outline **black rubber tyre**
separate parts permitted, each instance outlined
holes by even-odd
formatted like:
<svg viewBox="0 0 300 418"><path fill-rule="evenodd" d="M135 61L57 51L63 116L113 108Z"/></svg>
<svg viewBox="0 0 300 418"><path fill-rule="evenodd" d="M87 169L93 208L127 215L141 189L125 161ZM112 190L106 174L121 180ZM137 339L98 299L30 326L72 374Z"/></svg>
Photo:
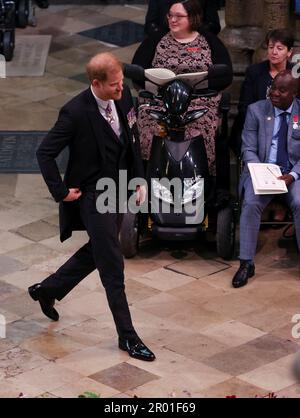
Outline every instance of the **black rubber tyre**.
<svg viewBox="0 0 300 418"><path fill-rule="evenodd" d="M122 252L125 258L131 258L135 256L138 252L139 240L139 218L137 214L127 213L124 216L120 232L120 241Z"/></svg>
<svg viewBox="0 0 300 418"><path fill-rule="evenodd" d="M3 33L2 46L2 52L7 62L12 60L13 56L14 48L14 31L7 31Z"/></svg>
<svg viewBox="0 0 300 418"><path fill-rule="evenodd" d="M16 6L16 26L20 28L24 28L28 25L29 9L29 1L27 0L19 0L17 5Z"/></svg>
<svg viewBox="0 0 300 418"><path fill-rule="evenodd" d="M218 255L224 259L228 260L232 258L234 253L235 245L235 231L236 227L235 222L233 209L231 206L227 206L218 210L217 221L216 242L217 246L217 251Z"/></svg>

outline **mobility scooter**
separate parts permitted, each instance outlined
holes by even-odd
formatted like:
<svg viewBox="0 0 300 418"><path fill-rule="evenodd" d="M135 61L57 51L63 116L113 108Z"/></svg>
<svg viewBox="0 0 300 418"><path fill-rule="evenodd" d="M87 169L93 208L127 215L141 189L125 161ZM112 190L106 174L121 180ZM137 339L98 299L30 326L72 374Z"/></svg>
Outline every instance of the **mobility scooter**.
<svg viewBox="0 0 300 418"><path fill-rule="evenodd" d="M184 133L186 125L201 117L208 111L204 108L188 111L189 105L192 99L202 97L211 97L217 95L230 76L226 65L213 65L205 72L182 75L170 79L170 71L165 69L144 69L135 65L125 65L124 72L126 77L136 81L147 81L154 85L155 89L140 91L139 96L147 100L143 106L149 106L149 115L155 119L162 128L162 134L153 138L150 158L147 164L146 175L148 190L148 214L127 212L124 216L120 234L120 240L123 253L127 259L137 254L140 235L149 230L154 237L165 240L186 240L198 238L201 233L211 231L215 232L218 255L225 259L230 259L234 253L235 235L235 204L229 199L221 205L217 206L215 200L216 185L215 178L209 175L207 157L203 138L199 136L188 140L184 140ZM163 104L163 110L152 110L158 102ZM228 112L228 107L224 106L224 113Z"/></svg>
<svg viewBox="0 0 300 418"><path fill-rule="evenodd" d="M15 43L15 1L0 0L0 53L4 56L6 61L12 60Z"/></svg>

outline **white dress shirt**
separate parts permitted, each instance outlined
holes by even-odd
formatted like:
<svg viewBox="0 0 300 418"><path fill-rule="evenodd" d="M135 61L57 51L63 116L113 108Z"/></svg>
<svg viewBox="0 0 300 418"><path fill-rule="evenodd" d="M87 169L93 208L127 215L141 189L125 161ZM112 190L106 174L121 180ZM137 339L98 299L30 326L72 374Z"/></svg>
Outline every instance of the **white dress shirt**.
<svg viewBox="0 0 300 418"><path fill-rule="evenodd" d="M113 100L105 101L96 96L96 95L93 90L92 85L91 87L91 91L97 103L100 113L108 122L118 137L120 137L121 133L121 127L120 125L118 113L115 104ZM109 103L112 110L113 121L112 122L107 119L106 110L106 109Z"/></svg>

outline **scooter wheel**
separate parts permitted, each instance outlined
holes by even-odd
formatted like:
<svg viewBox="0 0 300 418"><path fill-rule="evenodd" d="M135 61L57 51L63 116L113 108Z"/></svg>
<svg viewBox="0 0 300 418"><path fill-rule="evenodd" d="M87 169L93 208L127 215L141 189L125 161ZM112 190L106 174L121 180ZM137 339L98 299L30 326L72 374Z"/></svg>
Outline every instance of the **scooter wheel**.
<svg viewBox="0 0 300 418"><path fill-rule="evenodd" d="M123 220L120 231L120 241L122 252L125 258L130 258L134 257L137 253L139 244L139 219L138 214L126 213L123 218Z"/></svg>
<svg viewBox="0 0 300 418"><path fill-rule="evenodd" d="M219 256L226 260L232 259L234 253L235 241L235 230L236 228L233 210L232 206L227 206L222 208L218 211L217 220L217 232L216 236L217 252Z"/></svg>
<svg viewBox="0 0 300 418"><path fill-rule="evenodd" d="M26 27L28 23L29 11L29 0L19 0L16 11L16 26L20 28L24 28Z"/></svg>
<svg viewBox="0 0 300 418"><path fill-rule="evenodd" d="M5 59L7 62L12 60L13 56L14 48L14 32L10 31L6 31L3 35L2 46L3 56L4 54Z"/></svg>

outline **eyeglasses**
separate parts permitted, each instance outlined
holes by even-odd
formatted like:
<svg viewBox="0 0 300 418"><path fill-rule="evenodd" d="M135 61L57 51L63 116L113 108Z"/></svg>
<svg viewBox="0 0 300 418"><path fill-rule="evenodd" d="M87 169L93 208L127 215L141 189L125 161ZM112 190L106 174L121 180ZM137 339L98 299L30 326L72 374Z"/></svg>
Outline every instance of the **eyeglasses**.
<svg viewBox="0 0 300 418"><path fill-rule="evenodd" d="M169 20L173 19L180 20L186 17L188 17L188 15L173 14L169 13L167 15L167 19Z"/></svg>

